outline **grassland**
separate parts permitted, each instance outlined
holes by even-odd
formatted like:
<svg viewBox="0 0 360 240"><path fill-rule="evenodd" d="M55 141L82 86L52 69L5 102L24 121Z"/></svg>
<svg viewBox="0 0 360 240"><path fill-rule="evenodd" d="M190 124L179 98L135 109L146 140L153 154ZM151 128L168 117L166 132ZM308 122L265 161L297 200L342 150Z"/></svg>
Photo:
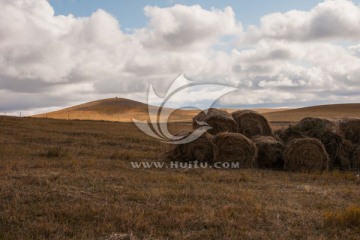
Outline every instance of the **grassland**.
<svg viewBox="0 0 360 240"><path fill-rule="evenodd" d="M307 107L302 108L279 111L266 112L264 115L269 121L282 121L295 122L300 120L305 117L319 117L333 119L339 119L347 117L351 117L360 118L360 103L354 103L352 104L339 104L323 105Z"/></svg>
<svg viewBox="0 0 360 240"><path fill-rule="evenodd" d="M147 120L149 117L149 109L155 110L157 112L158 108L144 103L122 98L109 98L86 103L56 111L32 116L35 117L56 119L77 120L101 120L121 122L131 122L133 118L140 120ZM164 108L163 111L164 115L170 115L170 121L191 121L192 117L197 114L200 110L184 110L180 109L176 110L168 108ZM162 122L167 121L167 119L163 119Z"/></svg>
<svg viewBox="0 0 360 240"><path fill-rule="evenodd" d="M147 120L149 115L148 109L155 109L154 106L148 106L147 104L123 98L109 98L86 103L56 111L42 114L35 115L32 117L41 118L59 119L70 120L100 120L120 122L131 122L133 118L140 120ZM262 108L252 109L264 115L270 122L296 122L305 117L341 118L348 117L355 117L360 118L360 104L353 103L355 104L339 104L323 105L294 109L289 109L285 108L277 109ZM170 116L169 121L173 122L184 121L190 122L192 118L200 111L195 109L191 110L178 109L177 110L166 108L163 113L168 113ZM223 109L231 113L240 109L233 108L231 109ZM167 120L165 118L162 122Z"/></svg>
<svg viewBox="0 0 360 240"><path fill-rule="evenodd" d="M104 239L114 233L131 233L140 239L358 239L360 235L360 174L355 172L299 173L264 170L167 169L132 169L130 161L158 161L158 156L165 151L167 146L141 133L133 124L127 123L92 121L76 121L24 118L0 117L0 239ZM189 124L176 123L170 126L173 131L190 127Z"/></svg>

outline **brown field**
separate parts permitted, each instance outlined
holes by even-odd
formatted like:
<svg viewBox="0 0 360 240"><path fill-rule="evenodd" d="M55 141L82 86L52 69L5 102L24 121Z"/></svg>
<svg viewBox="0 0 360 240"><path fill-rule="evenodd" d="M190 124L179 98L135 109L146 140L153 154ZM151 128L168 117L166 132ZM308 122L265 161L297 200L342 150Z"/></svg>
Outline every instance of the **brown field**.
<svg viewBox="0 0 360 240"><path fill-rule="evenodd" d="M50 119L0 117L0 239L104 239L114 233L131 233L139 239L358 239L360 234L360 178L358 172L291 173L280 171L263 170L177 169L132 169L130 162L157 161L167 146L143 134L131 123L96 121L55 120ZM174 131L190 127L190 124L173 123L169 126Z"/></svg>

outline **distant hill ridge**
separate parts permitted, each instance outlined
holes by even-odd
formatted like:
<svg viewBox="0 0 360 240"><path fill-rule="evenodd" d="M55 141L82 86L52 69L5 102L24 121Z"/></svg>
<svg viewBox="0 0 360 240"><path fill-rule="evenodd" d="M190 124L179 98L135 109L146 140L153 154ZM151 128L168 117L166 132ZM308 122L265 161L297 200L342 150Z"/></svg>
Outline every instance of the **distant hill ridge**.
<svg viewBox="0 0 360 240"><path fill-rule="evenodd" d="M90 102L59 110L47 113L35 115L31 117L43 118L66 119L93 120L102 120L115 121L130 122L134 118L140 120L148 120L148 110L155 107L144 103L128 99L122 98L110 98ZM164 111L174 112L171 116L170 120L173 121L190 121L194 115L198 113L198 110L176 110L166 108L162 110Z"/></svg>
<svg viewBox="0 0 360 240"><path fill-rule="evenodd" d="M148 105L144 103L124 98L110 98L90 102L52 112L31 116L34 117L44 118L65 119L96 120L120 121L127 122L132 121L132 117L139 120L148 120L148 114ZM253 109L261 113L270 121L298 121L305 117L343 118L344 117L360 117L360 103L351 103L349 104L341 104L321 105L295 109ZM170 121L191 121L192 117L197 114L200 110L176 110L171 114ZM238 109L224 109L230 112L237 110ZM163 109L166 111L173 111L173 109ZM151 109L155 106L149 106Z"/></svg>
<svg viewBox="0 0 360 240"><path fill-rule="evenodd" d="M323 105L307 107L287 110L279 112L273 112L265 113L264 116L270 121L298 121L305 117L320 117L324 118L337 119L347 117L353 117L360 118L360 103L350 103L348 104L339 104Z"/></svg>

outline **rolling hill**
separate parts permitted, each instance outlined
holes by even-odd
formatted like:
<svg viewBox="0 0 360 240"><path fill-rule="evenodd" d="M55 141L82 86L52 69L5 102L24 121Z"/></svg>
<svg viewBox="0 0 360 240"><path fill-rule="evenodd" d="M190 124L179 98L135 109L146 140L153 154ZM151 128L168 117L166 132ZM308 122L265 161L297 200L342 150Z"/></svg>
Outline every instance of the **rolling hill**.
<svg viewBox="0 0 360 240"><path fill-rule="evenodd" d="M148 120L148 105L140 102L122 98L111 98L91 102L67 108L61 110L32 116L32 117L43 118L66 119L93 120L102 120L127 122L132 121L132 117L139 120ZM332 119L347 117L360 117L360 104L334 104L332 105L324 105L293 109L253 109L256 111L263 114L270 121L280 121L287 122L298 121L307 116L315 117L334 118ZM170 121L191 121L192 117L197 114L200 110L182 110L164 109L165 112L171 113ZM238 109L223 109L229 112L232 112ZM149 106L151 110L155 106Z"/></svg>
<svg viewBox="0 0 360 240"><path fill-rule="evenodd" d="M56 111L32 116L38 118L68 119L91 120L102 120L113 121L130 122L134 118L140 120L148 120L148 105L140 102L123 98L110 98L108 99L104 99L82 104L75 106ZM194 115L195 115L200 111L196 110L175 110L166 108L162 110L165 112L171 113L170 117L170 121L190 121ZM150 109L156 108L153 106L149 106ZM172 113L170 112L175 111Z"/></svg>
<svg viewBox="0 0 360 240"><path fill-rule="evenodd" d="M341 104L323 105L307 107L295 109L286 110L277 112L272 112L264 113L264 116L270 121L298 121L305 117L320 117L324 118L337 119L347 117L355 117L360 118L360 103L353 103L351 104Z"/></svg>

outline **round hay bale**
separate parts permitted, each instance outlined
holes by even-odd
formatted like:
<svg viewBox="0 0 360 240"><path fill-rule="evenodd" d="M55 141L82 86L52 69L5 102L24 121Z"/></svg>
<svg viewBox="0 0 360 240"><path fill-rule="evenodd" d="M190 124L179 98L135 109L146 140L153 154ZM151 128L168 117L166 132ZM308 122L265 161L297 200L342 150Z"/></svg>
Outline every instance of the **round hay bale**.
<svg viewBox="0 0 360 240"><path fill-rule="evenodd" d="M328 168L329 157L322 143L318 139L312 138L302 138L300 139L294 139L289 142L284 152L284 169L290 171L318 171L327 170Z"/></svg>
<svg viewBox="0 0 360 240"><path fill-rule="evenodd" d="M276 136L280 139L286 144L289 142L294 139L302 138L306 137L300 130L297 126L298 125L290 125L288 128L280 130L277 130L275 133Z"/></svg>
<svg viewBox="0 0 360 240"><path fill-rule="evenodd" d="M206 115L203 111L196 115L193 119L193 127L194 129L198 128L207 124L212 128L207 131L211 134L215 135L221 132L236 132L237 128L237 124L234 120L232 116L227 112L222 110L212 108L211 107Z"/></svg>
<svg viewBox="0 0 360 240"><path fill-rule="evenodd" d="M207 162L211 163L213 160L214 149L214 145L212 141L213 137L210 133L204 132L206 133L201 134L193 141L188 143L182 144L171 144L168 150L162 157L165 161L170 161L191 162L196 161L203 162ZM180 136L186 137L193 133L192 131L187 131L185 132L183 131L175 135Z"/></svg>
<svg viewBox="0 0 360 240"><path fill-rule="evenodd" d="M360 170L360 145L356 145L358 146L354 147L354 152L353 150L351 165L353 170Z"/></svg>
<svg viewBox="0 0 360 240"><path fill-rule="evenodd" d="M330 167L335 168L342 170L351 170L352 166L351 161L352 163L352 158L355 147L354 146L349 140L343 139L341 143L338 144L334 166L330 166Z"/></svg>
<svg viewBox="0 0 360 240"><path fill-rule="evenodd" d="M237 115L244 113L258 113L258 112L248 109L244 109L242 110L238 110L231 113Z"/></svg>
<svg viewBox="0 0 360 240"><path fill-rule="evenodd" d="M340 121L340 129L346 139L350 140L352 143L356 144L360 144L360 119L352 118L347 118Z"/></svg>
<svg viewBox="0 0 360 240"><path fill-rule="evenodd" d="M339 133L338 125L334 122L330 120L322 118L306 117L299 122L295 124L291 125L283 131L279 133L279 137L286 143L294 139L307 137L320 139L324 138L330 134L328 133Z"/></svg>
<svg viewBox="0 0 360 240"><path fill-rule="evenodd" d="M240 162L240 167L245 168L251 168L256 166L256 162L257 150L256 145L249 139L243 135L238 133L220 133L214 137L213 141L215 145L214 162Z"/></svg>
<svg viewBox="0 0 360 240"><path fill-rule="evenodd" d="M283 134L283 132L287 129L285 128L278 128L280 129L276 129L274 132L274 135L277 137L282 134Z"/></svg>
<svg viewBox="0 0 360 240"><path fill-rule="evenodd" d="M192 123L193 129L196 129L204 125L204 121L207 115L204 111L202 111L197 114L197 115L193 117L193 119ZM208 112L212 111L212 108L211 108L207 110L209 111Z"/></svg>
<svg viewBox="0 0 360 240"><path fill-rule="evenodd" d="M272 135L272 130L269 123L265 117L253 111L247 110L242 110L234 112L233 111L232 115L234 119L238 126L238 133L240 133L250 138L257 135L270 136Z"/></svg>
<svg viewBox="0 0 360 240"><path fill-rule="evenodd" d="M334 169L347 170L351 169L351 156L352 148L351 143L345 140L339 126L338 122L332 121L328 119L320 118L314 118L308 117L300 121L298 125L301 130L306 136L319 139L323 144L328 154L330 159L329 166L330 169Z"/></svg>
<svg viewBox="0 0 360 240"><path fill-rule="evenodd" d="M270 136L256 136L252 138L252 139L258 149L257 162L259 168L282 169L284 164L283 157L284 145L278 140L274 137Z"/></svg>
<svg viewBox="0 0 360 240"><path fill-rule="evenodd" d="M301 120L297 125L300 131L306 135L311 137L316 136L320 133L320 134L325 131L338 132L339 132L338 124L335 122L328 119L322 118L310 117L306 117Z"/></svg>
<svg viewBox="0 0 360 240"><path fill-rule="evenodd" d="M346 153L345 146L346 148L346 143L342 142L344 141L343 137L336 132L333 132L329 130L325 130L322 132L318 132L316 135L312 136L309 133L309 137L313 137L319 139L323 144L330 158L329 167L331 169L337 168L338 169L345 169L350 166L349 163L350 163L350 159L346 159ZM345 162L348 161L348 164Z"/></svg>
<svg viewBox="0 0 360 240"><path fill-rule="evenodd" d="M294 139L304 138L306 137L319 139L323 144L327 152L330 159L329 166L330 169L348 169L350 161L350 159L346 158L346 154L344 149L342 149L343 141L344 140L342 136L337 123L328 119L310 117L306 117L296 124L291 126L287 129L280 133L279 137L286 143Z"/></svg>

